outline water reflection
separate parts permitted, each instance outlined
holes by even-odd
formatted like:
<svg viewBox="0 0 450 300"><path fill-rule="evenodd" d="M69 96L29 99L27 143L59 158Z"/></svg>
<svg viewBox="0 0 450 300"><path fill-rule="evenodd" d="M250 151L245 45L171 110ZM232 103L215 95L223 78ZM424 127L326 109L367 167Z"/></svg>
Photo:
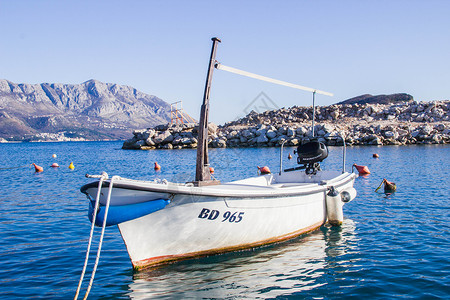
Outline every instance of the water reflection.
<svg viewBox="0 0 450 300"><path fill-rule="evenodd" d="M133 299L162 298L239 298L243 296L250 298L267 298L293 294L312 289L327 283L329 278L323 279L334 272L342 273L355 264L355 259L345 259L344 255L351 255L357 253L357 244L358 240L355 234L355 224L351 219L346 219L341 227L329 227L325 226L309 234L290 241L256 249L190 260L143 271L134 274L133 282L129 286L128 296Z"/></svg>

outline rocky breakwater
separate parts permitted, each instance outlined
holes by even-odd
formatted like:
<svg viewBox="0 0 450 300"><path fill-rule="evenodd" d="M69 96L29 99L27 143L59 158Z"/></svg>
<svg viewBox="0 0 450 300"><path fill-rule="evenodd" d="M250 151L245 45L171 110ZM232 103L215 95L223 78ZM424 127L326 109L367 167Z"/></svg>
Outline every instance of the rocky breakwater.
<svg viewBox="0 0 450 300"><path fill-rule="evenodd" d="M347 103L316 107L316 124L314 128L314 135L322 142L330 146L343 144L343 136L347 145L396 145L419 144L445 144L450 143L450 101L417 102L412 100L401 102L383 104L377 103ZM295 146L311 139L313 133L311 122L313 111L312 107L301 107L296 106L260 113L252 112L243 118L217 127L211 123L208 142L210 147L216 148L235 147L274 147L279 146L284 142L290 146ZM144 130L136 130L132 139L125 141L123 149L152 149L195 148L197 144L197 129L193 123L175 126L166 125Z"/></svg>
<svg viewBox="0 0 450 300"><path fill-rule="evenodd" d="M198 124L190 123L186 123L184 124L175 124L171 125L167 124L163 125L159 125L153 128L138 130L133 130L133 137L130 139L125 141L122 148L125 149L139 149L143 150L162 149L173 149L192 148L196 148L198 142L197 138L198 134ZM208 134L210 142L216 135L217 129L216 124L210 123L208 129Z"/></svg>

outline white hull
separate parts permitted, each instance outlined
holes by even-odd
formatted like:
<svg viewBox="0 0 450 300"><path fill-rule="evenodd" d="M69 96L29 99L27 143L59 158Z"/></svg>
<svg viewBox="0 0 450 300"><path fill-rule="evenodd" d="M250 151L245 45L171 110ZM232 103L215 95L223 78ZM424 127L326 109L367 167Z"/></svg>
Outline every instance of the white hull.
<svg viewBox="0 0 450 300"><path fill-rule="evenodd" d="M139 267L171 260L194 256L204 255L252 247L288 238L316 228L326 222L326 215L323 192L310 196L282 198L273 198L262 202L278 201L281 206L271 207L235 208L227 207L226 198L217 198L205 197L198 202L171 206L152 214L127 222L118 225L134 266ZM189 196L181 196L174 198L174 202L186 200L190 201ZM235 217L230 223L230 218L235 213ZM262 201L256 198L251 201ZM214 220L210 220L211 212Z"/></svg>
<svg viewBox="0 0 450 300"><path fill-rule="evenodd" d="M145 198L145 192L151 198L156 194L172 201L163 209L141 217L118 224L134 268L139 269L144 267L181 259L249 248L288 239L318 228L327 221L327 191L331 185L340 192L346 190L351 192L353 200L355 194L353 187L355 174L331 172L320 172L316 175L308 176L299 171L274 175L267 175L214 186L194 187L187 185L158 184L151 182L143 182L121 179L115 180L110 204L118 203L122 204L128 190L132 204ZM96 193L96 188L91 187L88 191L91 196ZM106 195L107 186L101 190Z"/></svg>

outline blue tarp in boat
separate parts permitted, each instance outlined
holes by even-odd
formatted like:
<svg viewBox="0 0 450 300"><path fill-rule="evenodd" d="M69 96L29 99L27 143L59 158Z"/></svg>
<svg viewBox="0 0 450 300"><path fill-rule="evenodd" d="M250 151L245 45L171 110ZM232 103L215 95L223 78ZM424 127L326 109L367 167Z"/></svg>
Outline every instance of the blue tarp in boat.
<svg viewBox="0 0 450 300"><path fill-rule="evenodd" d="M127 205L113 206L109 206L107 219L106 226L110 226L114 225L141 217L165 208L166 205L170 203L170 200L159 199L146 202ZM95 223L96 226L102 226L104 221L105 213L106 206L100 205L97 215ZM95 204L95 201L89 201L89 208L88 217L92 223Z"/></svg>

